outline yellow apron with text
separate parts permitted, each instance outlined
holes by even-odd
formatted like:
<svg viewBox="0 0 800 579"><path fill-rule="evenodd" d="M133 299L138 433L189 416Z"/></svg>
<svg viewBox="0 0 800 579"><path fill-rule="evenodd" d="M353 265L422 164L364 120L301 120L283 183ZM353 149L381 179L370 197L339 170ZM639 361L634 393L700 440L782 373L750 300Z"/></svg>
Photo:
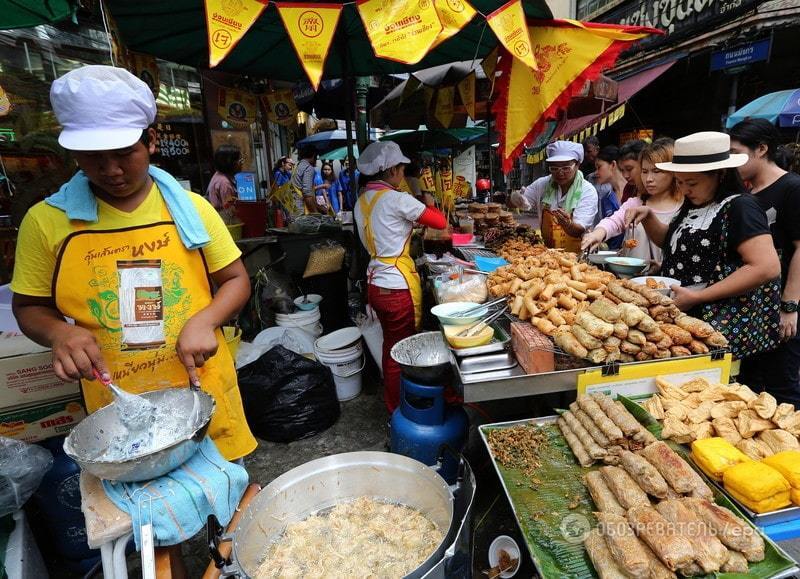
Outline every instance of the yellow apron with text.
<svg viewBox="0 0 800 579"><path fill-rule="evenodd" d="M378 256L371 226L371 214L376 202L390 189L382 189L375 192L371 201L367 201L365 193L360 196L359 201L364 221L364 241L372 259L376 259L385 264L396 267L403 276L407 284L414 306L415 324L418 331L421 327L422 309L422 290L420 278L413 259L410 255L410 235L405 241L402 252L399 256Z"/></svg>
<svg viewBox="0 0 800 579"><path fill-rule="evenodd" d="M53 286L56 305L59 311L93 333L111 373L113 382L129 392L138 393L172 387L188 387L188 375L176 352L176 342L185 323L195 314L209 305L212 299L211 283L202 250L188 250L181 241L176 227L165 208L161 222L144 226L106 231L88 230L79 226L65 239L56 263ZM218 351L198 371L201 387L215 399L216 406L208 432L225 459L233 460L249 454L258 446L245 418L233 360L221 331L217 328ZM161 294L163 325L163 344L149 349L129 349L123 342L120 318L118 261L147 261L160 260L162 281ZM113 401L110 391L98 381L81 380L81 385L88 412L93 412Z"/></svg>
<svg viewBox="0 0 800 579"><path fill-rule="evenodd" d="M581 239L570 235L566 231L558 222L551 211L542 205L541 226L541 232L544 243L548 248L561 249L579 254L581 253Z"/></svg>

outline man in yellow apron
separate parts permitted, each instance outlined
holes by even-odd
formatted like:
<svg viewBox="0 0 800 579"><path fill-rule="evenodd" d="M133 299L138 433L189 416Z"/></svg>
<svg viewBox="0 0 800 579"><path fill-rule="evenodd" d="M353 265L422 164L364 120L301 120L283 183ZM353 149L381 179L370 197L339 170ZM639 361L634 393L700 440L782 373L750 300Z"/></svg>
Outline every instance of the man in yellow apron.
<svg viewBox="0 0 800 579"><path fill-rule="evenodd" d="M446 227L446 218L433 205L433 200L429 194L424 195L425 204L400 191L399 187L404 177L404 165L409 162L396 143L387 141L370 144L359 157L358 170L367 178L367 186L356 204L354 215L360 238L371 257L367 272L368 290L368 301L378 316L383 330L383 355L384 401L390 414L398 406L400 389L400 367L391 359L389 352L395 343L415 333L420 327L422 311L422 287L414 262L409 253L411 235L414 221L440 230Z"/></svg>
<svg viewBox="0 0 800 579"><path fill-rule="evenodd" d="M555 141L546 147L546 165L550 175L538 179L526 188L522 194L516 193L511 196L510 205L528 209L535 208L539 216L541 233L545 245L552 248L558 248L580 253L581 237L587 229L593 226L598 207L598 195L593 185L585 179L578 168L583 160L583 148L580 144L567 141Z"/></svg>
<svg viewBox="0 0 800 579"><path fill-rule="evenodd" d="M72 152L81 170L61 190L29 210L20 228L13 281L13 309L23 333L35 341L52 348L55 373L64 381L80 380L87 411L92 412L113 401L109 392L92 374L94 368L127 391L136 393L169 387L187 387L190 381L213 396L217 405L208 432L225 458L232 461L248 454L258 445L245 420L233 362L219 327L234 317L250 296L249 280L238 250L218 214L205 199L183 190L171 175L148 164L156 148L156 132L150 126L156 118L156 104L148 86L123 69L91 65L72 71L52 83L51 104L63 129L58 142ZM65 322L65 316L76 320L74 325Z"/></svg>

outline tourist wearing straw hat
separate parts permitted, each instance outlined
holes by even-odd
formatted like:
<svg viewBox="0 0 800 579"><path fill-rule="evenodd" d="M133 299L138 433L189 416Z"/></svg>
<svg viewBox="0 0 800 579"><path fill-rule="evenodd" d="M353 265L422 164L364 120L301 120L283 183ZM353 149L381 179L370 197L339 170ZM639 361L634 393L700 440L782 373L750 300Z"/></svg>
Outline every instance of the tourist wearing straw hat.
<svg viewBox="0 0 800 579"><path fill-rule="evenodd" d="M774 349L779 343L780 263L774 247L765 213L746 191L735 168L747 163L747 155L730 154L730 140L727 134L715 132L699 132L675 141L673 161L655 164L658 169L673 172L684 197L683 207L669 224L662 223L648 205L628 211L625 221L643 224L649 238L663 249L662 274L679 280L682 285L671 287L675 303L683 311L705 319L727 338L730 349L738 359Z"/></svg>

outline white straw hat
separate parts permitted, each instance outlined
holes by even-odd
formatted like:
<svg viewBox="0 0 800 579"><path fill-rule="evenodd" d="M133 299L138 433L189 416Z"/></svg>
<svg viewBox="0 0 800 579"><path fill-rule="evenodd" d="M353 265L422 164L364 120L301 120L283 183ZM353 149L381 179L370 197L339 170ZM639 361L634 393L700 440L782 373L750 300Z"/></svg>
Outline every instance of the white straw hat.
<svg viewBox="0 0 800 579"><path fill-rule="evenodd" d="M363 174L368 175L375 175L385 170L400 164L406 164L410 163L410 159L403 155L402 151L399 145L392 141L380 141L369 144L359 156L357 163L358 170Z"/></svg>
<svg viewBox="0 0 800 579"><path fill-rule="evenodd" d="M662 170L673 172L701 172L743 166L748 160L748 154L730 154L730 138L728 134L717 132L708 131L695 133L678 139L674 142L672 162L656 163L656 167Z"/></svg>
<svg viewBox="0 0 800 579"><path fill-rule="evenodd" d="M51 104L62 129L58 141L65 149L77 151L94 151L119 149L131 146L141 138L142 132L154 122L157 110L153 93L145 83L125 69L99 65L89 65L73 70L52 82L50 94Z"/></svg>

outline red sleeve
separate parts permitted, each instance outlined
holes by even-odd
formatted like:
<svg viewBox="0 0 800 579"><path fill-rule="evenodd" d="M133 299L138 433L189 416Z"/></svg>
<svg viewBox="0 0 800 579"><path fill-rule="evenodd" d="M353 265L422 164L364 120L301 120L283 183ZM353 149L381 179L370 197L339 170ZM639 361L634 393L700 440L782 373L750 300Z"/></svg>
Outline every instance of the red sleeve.
<svg viewBox="0 0 800 579"><path fill-rule="evenodd" d="M445 229L447 225L447 221L445 216L441 211L434 207L426 207L425 209L418 219L418 222L423 225L436 229Z"/></svg>

